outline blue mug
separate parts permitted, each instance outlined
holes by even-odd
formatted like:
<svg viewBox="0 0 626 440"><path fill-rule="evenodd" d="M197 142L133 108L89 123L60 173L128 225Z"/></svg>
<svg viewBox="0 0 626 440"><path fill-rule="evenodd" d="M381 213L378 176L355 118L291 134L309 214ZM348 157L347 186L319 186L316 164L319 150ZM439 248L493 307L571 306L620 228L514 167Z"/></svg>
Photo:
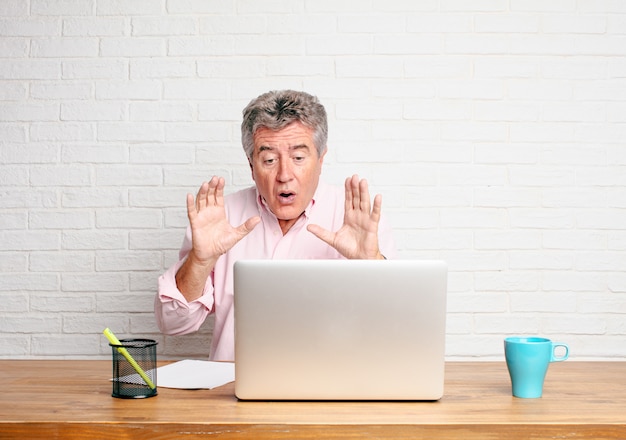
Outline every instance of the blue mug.
<svg viewBox="0 0 626 440"><path fill-rule="evenodd" d="M505 358L512 384L512 396L523 398L541 398L544 380L550 363L567 360L569 356L569 348L567 344L553 342L549 339L537 337L509 337L504 340ZM558 346L565 349L565 353L559 356L554 355Z"/></svg>

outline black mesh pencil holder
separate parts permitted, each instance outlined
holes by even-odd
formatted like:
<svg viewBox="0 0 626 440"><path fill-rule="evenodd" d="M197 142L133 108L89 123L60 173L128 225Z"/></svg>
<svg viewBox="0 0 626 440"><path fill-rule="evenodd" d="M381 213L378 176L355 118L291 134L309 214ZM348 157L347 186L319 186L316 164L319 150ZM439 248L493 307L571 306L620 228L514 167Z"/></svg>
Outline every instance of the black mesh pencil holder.
<svg viewBox="0 0 626 440"><path fill-rule="evenodd" d="M157 395L156 352L157 341L147 339L121 339L119 345L109 344L112 348L112 365L113 369L112 380L113 385L112 392L112 397L123 398L145 398Z"/></svg>

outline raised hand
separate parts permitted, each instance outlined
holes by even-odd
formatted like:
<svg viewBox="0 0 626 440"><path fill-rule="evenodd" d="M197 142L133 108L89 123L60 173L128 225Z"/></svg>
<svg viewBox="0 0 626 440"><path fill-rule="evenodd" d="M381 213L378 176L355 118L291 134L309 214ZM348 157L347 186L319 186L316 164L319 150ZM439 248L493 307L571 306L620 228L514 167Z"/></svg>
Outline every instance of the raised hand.
<svg viewBox="0 0 626 440"><path fill-rule="evenodd" d="M329 231L317 225L309 225L306 229L334 248L345 257L351 259L384 259L380 252L378 242L378 226L380 219L382 200L382 195L375 195L373 206L371 204L367 181L364 179L360 180L356 174L345 180L345 205L344 222L341 228L335 232Z"/></svg>
<svg viewBox="0 0 626 440"><path fill-rule="evenodd" d="M191 194L187 194L187 211L192 233L192 252L198 262L205 262L217 258L232 248L235 244L249 233L260 221L260 217L253 217L247 220L244 224L234 227L227 220L224 207L224 189L225 183L224 178L215 176L209 181L202 184L195 199Z"/></svg>
<svg viewBox="0 0 626 440"><path fill-rule="evenodd" d="M202 184L195 198L192 194L187 194L187 212L191 228L192 242L192 248L187 259L176 275L176 280L178 288L189 301L198 298L201 294L207 279L214 267L219 257L230 249L250 232L262 220L257 216L249 218L241 225L234 227L228 222L224 206L224 190L225 182L223 178L214 176L210 181Z"/></svg>

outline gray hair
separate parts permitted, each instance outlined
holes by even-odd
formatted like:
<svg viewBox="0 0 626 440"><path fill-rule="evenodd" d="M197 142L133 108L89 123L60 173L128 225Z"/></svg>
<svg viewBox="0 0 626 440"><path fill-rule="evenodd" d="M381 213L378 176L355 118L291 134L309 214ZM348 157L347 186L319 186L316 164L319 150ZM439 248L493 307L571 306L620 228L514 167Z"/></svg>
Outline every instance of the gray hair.
<svg viewBox="0 0 626 440"><path fill-rule="evenodd" d="M243 120L241 125L242 141L243 147L249 161L251 161L254 149L254 135L259 128L266 128L272 130L279 130L294 122L299 122L313 130L313 141L319 156L326 152L328 132L327 115L324 107L316 97L304 92L289 90L267 92L252 100L243 111Z"/></svg>

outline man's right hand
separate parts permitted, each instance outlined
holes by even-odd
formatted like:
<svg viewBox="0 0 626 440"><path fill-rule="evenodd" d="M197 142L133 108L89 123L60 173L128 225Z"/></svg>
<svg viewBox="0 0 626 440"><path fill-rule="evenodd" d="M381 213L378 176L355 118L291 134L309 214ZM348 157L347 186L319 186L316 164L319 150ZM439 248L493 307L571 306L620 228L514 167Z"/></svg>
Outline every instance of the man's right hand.
<svg viewBox="0 0 626 440"><path fill-rule="evenodd" d="M227 221L224 205L224 190L225 182L224 178L213 176L210 181L202 184L195 198L191 194L187 194L187 213L191 228L192 242L192 248L187 259L176 275L177 287L189 302L201 296L207 279L220 256L228 251L238 242L254 229L261 220L258 216L252 217L238 227L234 227Z"/></svg>

